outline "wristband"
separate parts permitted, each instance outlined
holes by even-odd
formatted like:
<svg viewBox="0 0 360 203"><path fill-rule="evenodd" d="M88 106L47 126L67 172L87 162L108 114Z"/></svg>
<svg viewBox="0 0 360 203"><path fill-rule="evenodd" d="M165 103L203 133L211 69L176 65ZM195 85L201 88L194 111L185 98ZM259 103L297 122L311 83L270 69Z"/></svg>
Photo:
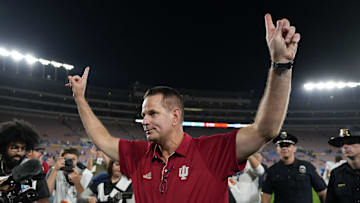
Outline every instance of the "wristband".
<svg viewBox="0 0 360 203"><path fill-rule="evenodd" d="M294 61L291 61L287 63L271 62L271 67L273 67L275 69L292 69L294 65Z"/></svg>

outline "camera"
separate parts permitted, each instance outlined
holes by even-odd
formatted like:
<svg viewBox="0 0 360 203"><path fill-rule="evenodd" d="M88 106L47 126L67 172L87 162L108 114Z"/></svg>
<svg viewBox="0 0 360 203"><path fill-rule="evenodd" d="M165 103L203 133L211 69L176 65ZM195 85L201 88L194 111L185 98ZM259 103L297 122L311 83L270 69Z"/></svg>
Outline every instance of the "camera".
<svg viewBox="0 0 360 203"><path fill-rule="evenodd" d="M8 185L10 186L8 190L6 191L1 191L0 194L0 203L20 203L18 202L25 203L31 203L35 201L38 196L38 194L32 185L33 181L32 179L27 179L23 180L20 182L15 181L12 175L10 175L8 179L0 185ZM38 178L34 177L32 177L36 180Z"/></svg>
<svg viewBox="0 0 360 203"><path fill-rule="evenodd" d="M73 168L74 168L73 164L73 160L71 159L65 159L65 166L59 169L67 172L73 172Z"/></svg>
<svg viewBox="0 0 360 203"><path fill-rule="evenodd" d="M11 174L2 179L4 181L0 185L4 190L0 191L0 203L19 203L17 202L26 203L30 203L34 202L37 198L38 194L36 190L36 182L45 178L45 174L43 172L42 166L39 160L35 159L31 159L19 165L12 169Z"/></svg>
<svg viewBox="0 0 360 203"><path fill-rule="evenodd" d="M120 201L121 200L131 199L133 194L132 192L125 192L121 193L119 192L113 197L109 197L107 202L105 203L116 203Z"/></svg>

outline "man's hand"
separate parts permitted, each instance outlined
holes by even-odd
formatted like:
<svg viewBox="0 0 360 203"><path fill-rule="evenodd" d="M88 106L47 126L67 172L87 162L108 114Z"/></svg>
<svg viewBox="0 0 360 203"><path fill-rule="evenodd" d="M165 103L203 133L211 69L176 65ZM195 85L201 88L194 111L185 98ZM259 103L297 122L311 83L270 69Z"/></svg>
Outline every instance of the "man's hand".
<svg viewBox="0 0 360 203"><path fill-rule="evenodd" d="M257 153L254 155L257 160L261 163L262 163L263 158L261 154L259 153Z"/></svg>
<svg viewBox="0 0 360 203"><path fill-rule="evenodd" d="M85 93L89 71L90 67L86 67L82 76L81 77L78 75L72 76L68 76L69 83L68 83L64 86L71 87L73 92L73 96L76 98L83 98L85 97Z"/></svg>
<svg viewBox="0 0 360 203"><path fill-rule="evenodd" d="M90 203L96 203L97 201L96 197L92 197L94 196L90 197L89 196L88 201Z"/></svg>
<svg viewBox="0 0 360 203"><path fill-rule="evenodd" d="M92 157L96 155L97 150L95 145L91 147L93 148L90 149L90 156Z"/></svg>
<svg viewBox="0 0 360 203"><path fill-rule="evenodd" d="M72 170L74 171L69 174L68 175L70 181L75 184L80 184L80 183L82 176L83 175L81 175L74 169Z"/></svg>
<svg viewBox="0 0 360 203"><path fill-rule="evenodd" d="M272 61L275 62L286 63L294 60L297 51L298 43L300 39L300 33L295 33L296 29L294 26L290 26L290 22L285 18L277 21L276 28L273 23L272 18L270 14L266 14L265 17L266 36L266 40L268 45Z"/></svg>
<svg viewBox="0 0 360 203"><path fill-rule="evenodd" d="M59 171L60 169L61 168L65 166L65 158L64 157L60 157L60 155L57 159L54 169L54 170Z"/></svg>

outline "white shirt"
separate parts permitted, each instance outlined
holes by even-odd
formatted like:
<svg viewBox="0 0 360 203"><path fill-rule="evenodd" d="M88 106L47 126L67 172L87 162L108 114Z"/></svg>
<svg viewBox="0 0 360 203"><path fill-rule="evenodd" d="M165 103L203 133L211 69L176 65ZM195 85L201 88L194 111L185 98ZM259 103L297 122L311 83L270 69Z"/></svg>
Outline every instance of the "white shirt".
<svg viewBox="0 0 360 203"><path fill-rule="evenodd" d="M77 200L78 193L74 185L70 185L67 181L65 175L63 171L58 171L56 175L56 181L53 196L54 194L54 203L75 203ZM88 169L85 169L82 174L82 177L80 181L81 186L85 189L88 185L93 175L92 174ZM50 175L51 171L49 171Z"/></svg>
<svg viewBox="0 0 360 203"><path fill-rule="evenodd" d="M344 163L348 161L345 160L340 160L340 161L335 163L331 161L327 161L325 165L325 170L323 176L324 182L325 180L326 185L328 185L329 180L331 171ZM329 171L328 173L327 175L327 171Z"/></svg>
<svg viewBox="0 0 360 203"><path fill-rule="evenodd" d="M331 161L326 161L325 166L325 170L323 174L323 179L325 182L327 186L329 181L330 175L330 169L335 163Z"/></svg>
<svg viewBox="0 0 360 203"><path fill-rule="evenodd" d="M264 167L260 164L256 169L252 168L248 160L247 162L243 172L241 173L228 178L228 182L229 188L231 191L237 203L260 203L261 198L260 200L259 183L259 176L264 175L265 171Z"/></svg>

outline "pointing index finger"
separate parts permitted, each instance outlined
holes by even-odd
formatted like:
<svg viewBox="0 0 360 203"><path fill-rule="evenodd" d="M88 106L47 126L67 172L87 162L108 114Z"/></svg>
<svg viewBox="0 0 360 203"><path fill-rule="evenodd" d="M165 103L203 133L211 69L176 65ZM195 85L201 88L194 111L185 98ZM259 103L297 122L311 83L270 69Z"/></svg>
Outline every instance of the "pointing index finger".
<svg viewBox="0 0 360 203"><path fill-rule="evenodd" d="M271 15L268 12L265 16L265 22L266 32L266 36L267 36L272 33L275 29L275 25L273 23Z"/></svg>
<svg viewBox="0 0 360 203"><path fill-rule="evenodd" d="M82 76L82 80L83 79L87 80L89 72L90 67L88 67L90 66L86 67Z"/></svg>

